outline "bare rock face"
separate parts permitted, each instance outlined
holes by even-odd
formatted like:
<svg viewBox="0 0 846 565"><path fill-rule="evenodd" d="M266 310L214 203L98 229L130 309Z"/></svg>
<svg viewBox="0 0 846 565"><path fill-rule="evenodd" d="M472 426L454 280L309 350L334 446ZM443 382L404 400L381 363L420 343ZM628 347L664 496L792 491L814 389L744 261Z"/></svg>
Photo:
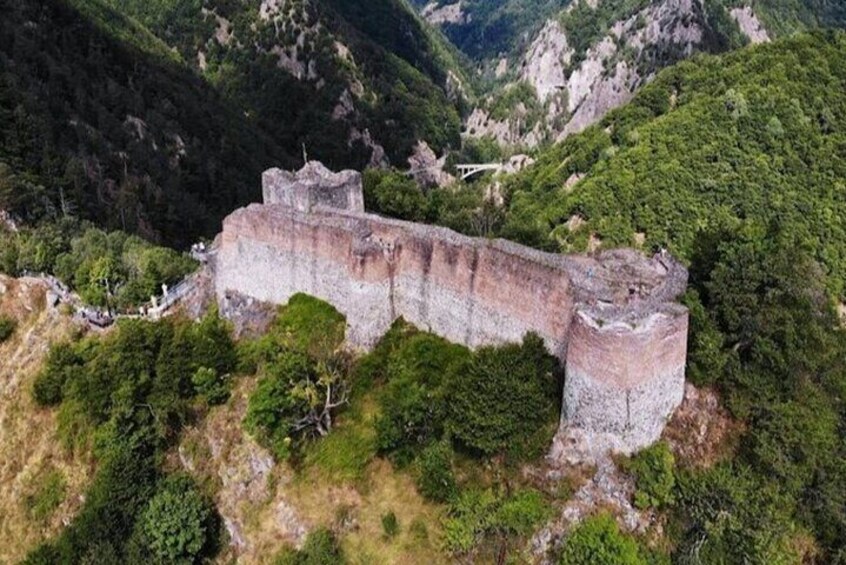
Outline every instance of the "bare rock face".
<svg viewBox="0 0 846 565"><path fill-rule="evenodd" d="M517 127L523 118L516 109L513 116L501 121L491 120L485 107L476 108L467 118L466 129L470 137L494 136L502 145L533 146L547 139L560 140L573 133L577 133L600 120L611 110L629 102L640 87L651 79L661 66L689 56L702 47L708 29L707 12L701 0L657 0L638 12L610 24L607 33L583 52L576 53L559 19L550 19L532 40L520 62L519 79L535 88L539 103L544 107L545 115L536 128ZM768 41L768 33L750 7L732 9L730 13L753 43ZM591 0L586 3L595 9L600 4L600 0Z"/></svg>
<svg viewBox="0 0 846 565"><path fill-rule="evenodd" d="M561 435L576 429L595 439L596 450L630 453L655 441L683 395L688 317L686 308L673 302L686 288L687 271L664 252L650 259L633 250L615 250L592 256L548 254L506 241L468 237L443 228L389 219L364 213L355 203L361 196L361 180L357 173L331 173L318 163L311 163L296 174L273 170L265 174L265 205L253 205L233 213L225 220L214 265L215 290L223 313L227 313L232 297L283 305L296 293L305 293L329 302L346 316L348 344L361 350L373 347L398 317L469 348L520 341L527 332L536 332L567 367Z"/></svg>
<svg viewBox="0 0 846 565"><path fill-rule="evenodd" d="M414 153L408 159L408 163L410 168L411 174L417 183L425 187L444 187L453 184L456 178L444 171L446 160L446 155L439 159L434 152L425 141L419 141L415 147Z"/></svg>
<svg viewBox="0 0 846 565"><path fill-rule="evenodd" d="M468 17L463 11L462 2L460 1L439 7L437 3L433 2L424 7L421 14L426 21L435 26L446 24L462 24L468 22Z"/></svg>
<svg viewBox="0 0 846 565"><path fill-rule="evenodd" d="M769 34L755 14L750 6L745 6L732 9L730 12L731 17L737 22L741 30L749 39L751 43L755 44L768 42L770 41Z"/></svg>
<svg viewBox="0 0 846 565"><path fill-rule="evenodd" d="M534 159L528 155L522 154L510 156L507 162L503 164L501 172L508 174L519 172L535 163L535 159Z"/></svg>
<svg viewBox="0 0 846 565"><path fill-rule="evenodd" d="M493 137L500 145L509 146L522 146L533 147L538 145L546 139L545 125L538 121L528 133L524 133L523 126L527 116L527 111L524 104L518 104L511 116L504 120L498 120L493 118L488 111L482 108L475 108L467 119L465 125L466 135L472 138Z"/></svg>
<svg viewBox="0 0 846 565"><path fill-rule="evenodd" d="M540 563L550 563L548 556L556 550L575 526L601 509L612 514L622 529L627 532L646 533L655 521L654 512L638 510L631 502L635 491L634 481L620 470L608 454L603 454L589 462L595 467L590 477L577 488L574 494L563 507L559 514L533 535L528 544L528 549ZM560 480L562 471L553 469L547 477L552 480ZM573 464L583 464L585 459L575 458ZM589 442L589 436L580 439Z"/></svg>
<svg viewBox="0 0 846 565"><path fill-rule="evenodd" d="M270 169L263 174L263 196L265 204L280 204L305 212L310 212L314 206L323 206L363 213L364 207L361 174L350 170L334 173L317 161L311 161L295 174L277 169Z"/></svg>
<svg viewBox="0 0 846 565"><path fill-rule="evenodd" d="M366 128L363 132L354 127L350 132L347 146L352 147L355 143L360 142L372 152L367 166L373 168L384 168L390 165L386 152L383 146L375 141L370 132Z"/></svg>
<svg viewBox="0 0 846 565"><path fill-rule="evenodd" d="M534 86L541 101L546 102L553 93L567 84L565 69L569 66L574 53L569 45L567 36L558 19L547 22L529 48L525 58L521 74L521 78Z"/></svg>

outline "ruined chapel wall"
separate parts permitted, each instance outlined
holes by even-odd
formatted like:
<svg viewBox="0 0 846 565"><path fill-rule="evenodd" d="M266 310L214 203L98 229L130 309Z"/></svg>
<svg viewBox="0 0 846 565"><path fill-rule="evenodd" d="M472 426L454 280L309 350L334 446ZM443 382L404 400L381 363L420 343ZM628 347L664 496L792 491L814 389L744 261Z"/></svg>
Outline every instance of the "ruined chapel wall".
<svg viewBox="0 0 846 565"><path fill-rule="evenodd" d="M340 210L347 210L355 212L364 212L364 206L361 174L354 171L331 172L319 162L310 162L296 174L275 168L265 171L262 176L263 203L268 204L280 204L308 213L313 207L326 206Z"/></svg>

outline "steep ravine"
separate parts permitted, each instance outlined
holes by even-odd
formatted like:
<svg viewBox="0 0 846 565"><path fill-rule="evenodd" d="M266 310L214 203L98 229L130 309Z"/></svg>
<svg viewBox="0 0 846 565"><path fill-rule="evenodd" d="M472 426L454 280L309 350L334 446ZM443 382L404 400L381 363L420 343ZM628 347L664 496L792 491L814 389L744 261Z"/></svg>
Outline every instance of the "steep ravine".
<svg viewBox="0 0 846 565"><path fill-rule="evenodd" d="M559 141L570 134L579 132L601 119L607 112L628 102L637 90L663 68L700 51L711 52L724 50L732 40L756 43L770 40L768 32L750 7L728 11L718 8L709 12L703 0L658 0L639 10L615 12L612 0L598 0L587 4L576 2L560 15L548 20L525 50L500 59L496 74L508 78L507 84L498 86L470 115L465 124L465 135L472 137L492 136L503 145L522 145L531 147L545 141ZM534 100L521 100L512 105L511 111L497 116L491 109L501 105L502 94L520 83L531 86ZM586 45L583 38L572 38L566 29L579 29L581 19L597 18L604 31ZM611 18L603 24L604 5L610 5ZM526 109L534 104L543 110L532 115Z"/></svg>

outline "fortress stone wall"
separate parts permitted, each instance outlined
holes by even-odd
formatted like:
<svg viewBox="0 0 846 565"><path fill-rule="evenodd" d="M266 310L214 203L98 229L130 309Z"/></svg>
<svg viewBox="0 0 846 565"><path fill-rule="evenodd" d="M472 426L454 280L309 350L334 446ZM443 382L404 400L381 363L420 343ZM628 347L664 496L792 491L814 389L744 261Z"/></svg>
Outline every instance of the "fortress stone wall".
<svg viewBox="0 0 846 565"><path fill-rule="evenodd" d="M363 212L360 175L351 171L335 174L313 162L297 175L270 170L264 177L265 202L238 210L225 219L214 265L215 290L223 311L231 297L244 296L282 305L295 293L306 293L330 302L348 318L348 341L357 348L371 348L398 317L467 347L518 341L529 331L538 333L567 367L561 425L608 439L603 444L628 453L655 441L683 394L688 319L686 309L673 302L686 286L687 274L682 266L664 253L649 259L632 250L615 250L592 256L548 254L506 241L467 237L447 229L385 218Z"/></svg>

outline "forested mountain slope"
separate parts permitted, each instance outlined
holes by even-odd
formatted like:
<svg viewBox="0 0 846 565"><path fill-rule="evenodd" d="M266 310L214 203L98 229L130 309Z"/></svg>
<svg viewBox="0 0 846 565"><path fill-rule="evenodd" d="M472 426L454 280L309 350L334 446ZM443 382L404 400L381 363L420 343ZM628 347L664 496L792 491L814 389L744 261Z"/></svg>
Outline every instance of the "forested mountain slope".
<svg viewBox="0 0 846 565"><path fill-rule="evenodd" d="M815 562L840 564L846 556L846 451L843 440L846 393L846 335L843 328L846 263L846 33L830 31L796 36L721 56L699 56L664 71L629 104L609 114L602 122L544 152L536 164L509 181L505 224L499 235L556 250L579 250L639 245L649 252L666 248L690 263L690 288L686 298L691 314L687 379L695 384L716 386L733 417L745 424L734 455L710 469L679 474L675 500L668 507L674 562L733 563Z"/></svg>
<svg viewBox="0 0 846 565"><path fill-rule="evenodd" d="M176 244L186 244L199 234L212 235L218 230L219 220L233 208L260 197L256 181L261 171L273 164L294 165L294 161L277 143L224 102L208 85L181 66L153 36L95 0L85 0L85 15L67 1L23 2L2 0L0 24L0 206L29 221L72 215L86 217L108 227L133 231Z"/></svg>
<svg viewBox="0 0 846 565"><path fill-rule="evenodd" d="M610 246L631 244L642 237L646 248L666 247L682 257L692 258L698 233L753 220L765 226L777 219L827 267L839 294L846 280L846 264L841 251L846 243L846 184L846 136L846 36L841 32L819 33L745 49L720 57L698 57L664 71L627 106L613 112L595 126L543 153L536 165L512 180L507 231L520 238L564 249L584 250L592 235Z"/></svg>
<svg viewBox="0 0 846 565"><path fill-rule="evenodd" d="M261 3L79 0L50 0L43 3L2 1L3 15L0 32L0 206L29 221L73 215L177 245L216 233L221 218L235 208L258 198L259 173L270 166L293 167L306 154L337 168L394 162L401 166L420 139L439 150L459 144L459 108L469 84L448 46L400 0L381 0L377 3L265 1Z"/></svg>
<svg viewBox="0 0 846 565"><path fill-rule="evenodd" d="M437 33L428 28L402 0L267 0L252 2L158 0L154 2L109 0L112 6L139 21L180 54L184 61L223 93L232 104L243 111L283 147L300 155L304 145L310 156L337 168L391 162L401 167L418 141L423 139L438 151L458 144L460 124L458 111L469 85L455 55Z"/></svg>

